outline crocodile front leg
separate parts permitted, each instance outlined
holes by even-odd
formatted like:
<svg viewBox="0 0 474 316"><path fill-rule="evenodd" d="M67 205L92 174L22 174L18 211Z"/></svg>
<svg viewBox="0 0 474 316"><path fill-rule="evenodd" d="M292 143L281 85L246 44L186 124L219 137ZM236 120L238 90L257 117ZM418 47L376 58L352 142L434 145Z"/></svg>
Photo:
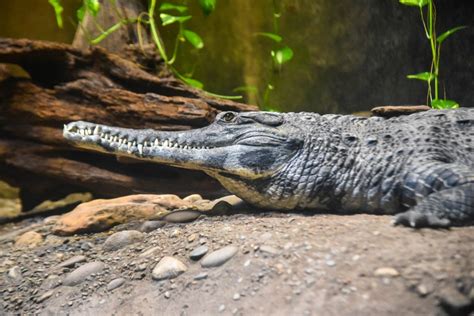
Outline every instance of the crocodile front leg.
<svg viewBox="0 0 474 316"><path fill-rule="evenodd" d="M474 173L470 167L462 165L441 163L434 164L428 163L417 171L406 176L403 194L405 203L409 203L410 199L416 200L416 204L406 211L395 216L394 223L417 228L425 227L440 228L446 228L452 226L460 226L467 225L474 222Z"/></svg>

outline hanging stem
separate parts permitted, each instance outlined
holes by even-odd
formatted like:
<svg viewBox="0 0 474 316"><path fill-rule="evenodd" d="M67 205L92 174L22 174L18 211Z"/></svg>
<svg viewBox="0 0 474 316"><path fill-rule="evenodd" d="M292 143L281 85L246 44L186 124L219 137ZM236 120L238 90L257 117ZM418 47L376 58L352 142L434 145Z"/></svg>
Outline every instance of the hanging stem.
<svg viewBox="0 0 474 316"><path fill-rule="evenodd" d="M435 92L434 96L434 100L437 100L439 95L438 80L438 73L439 67L438 63L437 48L436 36L435 27L435 19L434 4L433 0L429 0L429 35L430 43L432 54L432 72L434 76L434 88ZM433 102L433 97L432 100Z"/></svg>
<svg viewBox="0 0 474 316"><path fill-rule="evenodd" d="M153 40L159 51L161 56L166 64L168 64L169 63L164 46L158 34L158 30L157 30L154 17L154 13L156 4L156 0L150 0L150 5L148 13L150 28L152 35Z"/></svg>

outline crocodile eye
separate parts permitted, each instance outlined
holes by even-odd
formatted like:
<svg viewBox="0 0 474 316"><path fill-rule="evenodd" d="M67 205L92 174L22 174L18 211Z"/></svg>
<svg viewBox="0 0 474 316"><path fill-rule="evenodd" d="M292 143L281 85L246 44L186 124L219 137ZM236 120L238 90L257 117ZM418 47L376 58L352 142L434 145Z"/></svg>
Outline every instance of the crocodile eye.
<svg viewBox="0 0 474 316"><path fill-rule="evenodd" d="M226 112L228 113L224 114L223 119L226 122L232 122L235 118L236 117L234 113L230 112Z"/></svg>

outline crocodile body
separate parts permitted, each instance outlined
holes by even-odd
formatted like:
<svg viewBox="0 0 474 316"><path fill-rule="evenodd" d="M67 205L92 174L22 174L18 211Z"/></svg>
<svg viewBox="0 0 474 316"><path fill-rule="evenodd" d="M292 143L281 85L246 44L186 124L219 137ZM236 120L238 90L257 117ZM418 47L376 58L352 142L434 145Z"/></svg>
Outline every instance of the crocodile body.
<svg viewBox="0 0 474 316"><path fill-rule="evenodd" d="M105 126L81 121L68 124L64 129L64 136L78 146L185 168L201 170L215 178L229 191L251 204L265 209L282 210L305 209L343 213L396 214L395 223L418 227L429 226L434 227L471 224L474 220L474 109L463 109L441 111L435 110L387 119L379 117L364 118L348 115L320 115L312 113L227 112L219 114L211 125L204 128L181 132L167 132L151 130L136 130Z"/></svg>

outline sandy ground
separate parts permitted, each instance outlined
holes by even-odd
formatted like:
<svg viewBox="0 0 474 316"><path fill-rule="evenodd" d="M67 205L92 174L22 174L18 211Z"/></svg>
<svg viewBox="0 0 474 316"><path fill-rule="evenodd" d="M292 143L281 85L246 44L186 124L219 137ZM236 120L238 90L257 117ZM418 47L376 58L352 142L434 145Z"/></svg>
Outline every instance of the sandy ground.
<svg viewBox="0 0 474 316"><path fill-rule="evenodd" d="M474 293L474 227L455 228L448 230L413 229L390 226L391 216L354 215L350 216L263 213L226 216L202 217L189 224L170 224L146 234L144 240L107 253L103 248L104 240L113 232L67 237L50 236L50 220L33 220L0 226L0 314L85 315L439 315L447 314L473 315ZM201 245L207 245L210 252L231 244L239 248L237 254L220 267L203 268L200 263L189 258L190 251ZM163 256L172 256L184 262L188 270L172 280L156 281L151 276L153 268ZM60 284L70 272L85 263L99 260L106 264L104 269L85 278L83 282L73 287ZM43 243L33 248L14 247L14 231L28 226L41 234L45 239ZM84 255L85 261L68 268L53 268L58 264L76 255ZM119 288L107 290L108 283L117 277L126 280Z"/></svg>

